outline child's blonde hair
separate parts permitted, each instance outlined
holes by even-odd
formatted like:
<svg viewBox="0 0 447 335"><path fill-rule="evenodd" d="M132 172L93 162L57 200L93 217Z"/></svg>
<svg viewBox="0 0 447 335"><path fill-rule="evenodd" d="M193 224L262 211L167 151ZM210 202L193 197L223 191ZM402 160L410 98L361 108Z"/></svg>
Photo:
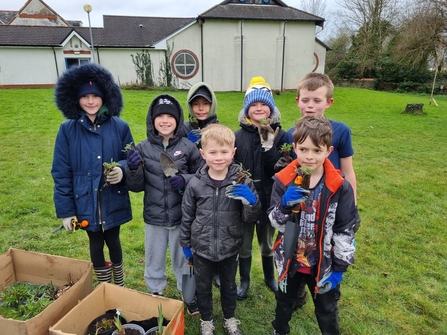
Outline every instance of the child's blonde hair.
<svg viewBox="0 0 447 335"><path fill-rule="evenodd" d="M297 89L297 97L299 98L300 94L300 90L305 89L310 91L314 91L326 85L327 89L327 95L326 93L327 100L331 99L334 91L334 86L330 78L325 74L312 72L306 75L298 82Z"/></svg>
<svg viewBox="0 0 447 335"><path fill-rule="evenodd" d="M323 116L305 116L296 121L296 128L293 134L293 140L295 144L301 144L309 137L314 145L320 147L325 146L328 148L331 146L333 134L332 126L327 118Z"/></svg>
<svg viewBox="0 0 447 335"><path fill-rule="evenodd" d="M214 123L207 126L202 130L201 140L201 144L202 148L204 147L212 140L216 141L219 145L228 145L234 148L235 142L235 136L233 131L228 127L218 123Z"/></svg>

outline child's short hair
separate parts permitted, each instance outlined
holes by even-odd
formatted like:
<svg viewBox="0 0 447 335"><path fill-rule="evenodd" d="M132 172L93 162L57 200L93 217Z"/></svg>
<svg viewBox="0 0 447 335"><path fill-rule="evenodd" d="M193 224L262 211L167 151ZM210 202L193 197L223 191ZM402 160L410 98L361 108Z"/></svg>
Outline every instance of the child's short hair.
<svg viewBox="0 0 447 335"><path fill-rule="evenodd" d="M297 89L297 95L299 98L300 90L305 89L310 91L314 91L318 89L323 86L327 86L327 100L331 99L334 91L334 86L330 78L325 74L312 72L306 75L298 82Z"/></svg>
<svg viewBox="0 0 447 335"><path fill-rule="evenodd" d="M323 116L305 116L296 121L296 128L293 134L293 140L295 144L299 144L303 143L308 136L311 139L313 144L320 147L325 146L328 148L331 146L333 134L332 126L327 118Z"/></svg>
<svg viewBox="0 0 447 335"><path fill-rule="evenodd" d="M201 144L202 148L204 147L212 140L216 141L219 145L228 145L234 147L235 143L235 136L233 131L228 127L218 123L214 123L207 126L202 130L201 140Z"/></svg>

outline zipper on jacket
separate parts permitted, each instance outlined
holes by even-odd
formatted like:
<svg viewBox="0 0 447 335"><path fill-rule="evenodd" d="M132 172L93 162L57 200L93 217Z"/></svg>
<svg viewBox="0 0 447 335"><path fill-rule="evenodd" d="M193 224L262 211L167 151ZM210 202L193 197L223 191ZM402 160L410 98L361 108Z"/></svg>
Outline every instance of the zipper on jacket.
<svg viewBox="0 0 447 335"><path fill-rule="evenodd" d="M214 228L214 238L216 242L215 244L214 242L214 252L217 259L218 253L218 224L217 219L218 221L218 215L214 215L213 230ZM218 213L218 204L219 188L216 188L215 197L215 199L213 199L213 205L214 209L213 211L214 213Z"/></svg>
<svg viewBox="0 0 447 335"><path fill-rule="evenodd" d="M164 171L163 173L164 179L164 201L165 217L166 227L168 227L169 220L169 216L168 199L168 188L167 186L168 182L168 178L164 175ZM163 151L163 152L167 152L166 148L164 146Z"/></svg>
<svg viewBox="0 0 447 335"><path fill-rule="evenodd" d="M97 194L98 212L99 224L102 225L102 220L101 203L101 191L102 190L98 189Z"/></svg>

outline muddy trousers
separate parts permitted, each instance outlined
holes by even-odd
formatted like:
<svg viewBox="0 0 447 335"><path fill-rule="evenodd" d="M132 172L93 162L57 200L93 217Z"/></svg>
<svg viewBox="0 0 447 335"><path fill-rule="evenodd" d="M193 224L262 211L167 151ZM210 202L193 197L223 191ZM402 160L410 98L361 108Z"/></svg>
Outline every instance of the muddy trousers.
<svg viewBox="0 0 447 335"><path fill-rule="evenodd" d="M223 313L225 319L229 319L235 316L236 302L236 284L235 280L238 262L237 261L237 255L232 256L219 262L214 262L194 254L193 260L196 283L196 293L197 301L202 321L211 321L213 317L212 281L215 271L219 274L221 283L220 287L221 301L221 305Z"/></svg>
<svg viewBox="0 0 447 335"><path fill-rule="evenodd" d="M313 293L316 283L313 276L300 273L296 273L292 278L288 277L287 279L286 292L283 292L280 287L275 296L276 300L275 319L272 324L277 333L283 335L290 333L289 321L290 321L293 311L293 303L296 297L302 280L306 281L308 287L312 293L312 297L315 309L315 313L322 335L339 335L338 314L338 309L337 298L339 294L339 286L336 288L324 294L317 294L316 297Z"/></svg>

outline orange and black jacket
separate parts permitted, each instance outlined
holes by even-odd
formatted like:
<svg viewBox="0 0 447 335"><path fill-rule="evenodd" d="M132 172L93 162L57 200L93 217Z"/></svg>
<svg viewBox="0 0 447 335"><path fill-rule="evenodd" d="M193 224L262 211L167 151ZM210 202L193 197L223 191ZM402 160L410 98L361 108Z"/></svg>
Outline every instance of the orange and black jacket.
<svg viewBox="0 0 447 335"><path fill-rule="evenodd" d="M345 272L348 266L354 262L354 237L355 211L354 194L351 186L334 167L327 158L324 163L324 185L317 208L315 228L318 256L317 265L311 271L317 282L331 271L338 271ZM286 167L275 175L271 199L271 205L268 211L272 226L279 230L274 249L275 260L280 279L284 278L286 270L283 247L283 234L287 221L292 219L292 211L280 204L287 187L294 185L296 175L296 169L299 165L296 159ZM298 263L294 257L291 261L287 275L291 277L295 274L298 268Z"/></svg>

